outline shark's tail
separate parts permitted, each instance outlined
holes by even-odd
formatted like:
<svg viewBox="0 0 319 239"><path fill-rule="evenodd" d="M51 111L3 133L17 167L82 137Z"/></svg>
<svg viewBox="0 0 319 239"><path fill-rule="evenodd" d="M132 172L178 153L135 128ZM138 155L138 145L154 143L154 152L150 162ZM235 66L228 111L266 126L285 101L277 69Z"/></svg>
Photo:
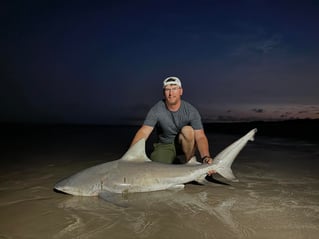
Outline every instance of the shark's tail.
<svg viewBox="0 0 319 239"><path fill-rule="evenodd" d="M249 141L253 141L254 139L254 135L257 131L257 129L253 129L245 135L236 141L226 148L215 157L213 163L215 166L215 171L222 176L227 179L231 181L238 181L234 175L231 169L231 166L234 160L239 153L246 144Z"/></svg>

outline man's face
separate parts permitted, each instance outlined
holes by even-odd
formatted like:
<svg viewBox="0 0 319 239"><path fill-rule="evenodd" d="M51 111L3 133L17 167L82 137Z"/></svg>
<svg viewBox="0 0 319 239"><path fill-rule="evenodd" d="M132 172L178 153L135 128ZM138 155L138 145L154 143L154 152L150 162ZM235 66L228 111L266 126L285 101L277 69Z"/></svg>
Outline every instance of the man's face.
<svg viewBox="0 0 319 239"><path fill-rule="evenodd" d="M177 85L170 84L170 85L165 86L164 90L163 88L165 98L167 103L171 105L175 105L180 102L181 96L183 92L182 88Z"/></svg>

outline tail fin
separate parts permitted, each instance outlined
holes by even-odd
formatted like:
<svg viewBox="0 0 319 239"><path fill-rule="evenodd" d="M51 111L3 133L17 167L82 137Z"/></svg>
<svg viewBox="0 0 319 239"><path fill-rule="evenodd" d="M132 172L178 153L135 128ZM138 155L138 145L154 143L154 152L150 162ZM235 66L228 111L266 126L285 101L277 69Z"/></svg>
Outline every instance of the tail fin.
<svg viewBox="0 0 319 239"><path fill-rule="evenodd" d="M238 181L234 175L231 169L231 166L234 160L239 153L246 144L249 141L253 141L254 139L254 135L257 131L257 129L253 129L245 135L236 141L226 148L215 157L213 163L216 167L215 166L215 171L225 178L231 181Z"/></svg>

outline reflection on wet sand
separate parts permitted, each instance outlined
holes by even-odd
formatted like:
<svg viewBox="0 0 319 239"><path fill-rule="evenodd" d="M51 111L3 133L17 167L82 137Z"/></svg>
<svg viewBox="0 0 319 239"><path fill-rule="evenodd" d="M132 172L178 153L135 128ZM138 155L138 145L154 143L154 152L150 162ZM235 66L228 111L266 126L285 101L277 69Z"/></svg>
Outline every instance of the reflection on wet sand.
<svg viewBox="0 0 319 239"><path fill-rule="evenodd" d="M230 198L225 201L211 204L206 191L192 192L188 190L171 191L162 191L146 193L135 193L127 195L118 195L123 198L118 205L114 205L99 198L95 197L75 197L71 196L59 203L59 207L70 212L71 218L70 224L66 225L56 237L65 238L73 234L81 228L85 217L89 215L104 221L98 228L93 228L89 234L88 229L84 230L87 235L92 233L90 236L107 229L108 231L113 229L115 233L120 226L129 228L134 234L139 235L143 232L143 235L156 236L160 231L165 230L160 223L160 219L166 217L167 223L171 223L171 225L180 225L181 229L186 228L194 230L199 229L198 223L203 224L210 225L212 220L219 223L217 224L223 225L229 229L231 234L235 235L239 233L238 228L238 223L234 221L231 211L236 201L234 198ZM189 221L184 221L186 215L192 215L196 218L200 217L200 221L193 220ZM198 231L199 235L203 233Z"/></svg>

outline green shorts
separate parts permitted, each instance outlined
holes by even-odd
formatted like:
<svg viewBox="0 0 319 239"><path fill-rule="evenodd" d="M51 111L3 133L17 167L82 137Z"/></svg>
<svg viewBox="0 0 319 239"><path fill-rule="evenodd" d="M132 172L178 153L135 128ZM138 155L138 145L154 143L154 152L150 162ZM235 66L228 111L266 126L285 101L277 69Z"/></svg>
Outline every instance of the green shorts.
<svg viewBox="0 0 319 239"><path fill-rule="evenodd" d="M152 146L154 146L154 149L150 157L152 161L171 164L180 163L176 156L182 154L180 147L177 147L180 145L176 145L173 143L169 144L171 143L166 144L162 143L156 143Z"/></svg>

